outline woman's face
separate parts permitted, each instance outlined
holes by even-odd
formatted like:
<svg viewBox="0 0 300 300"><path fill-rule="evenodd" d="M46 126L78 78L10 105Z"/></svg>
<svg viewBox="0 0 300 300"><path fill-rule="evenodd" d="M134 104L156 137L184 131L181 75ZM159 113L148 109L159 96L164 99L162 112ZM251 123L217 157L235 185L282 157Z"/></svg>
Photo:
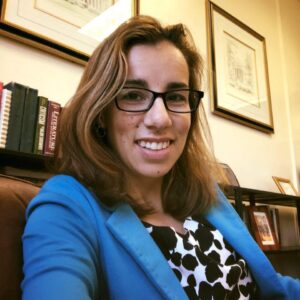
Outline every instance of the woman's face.
<svg viewBox="0 0 300 300"><path fill-rule="evenodd" d="M162 97L158 97L149 111L145 112L129 112L121 111L113 104L110 110L105 123L109 143L127 167L129 176L138 180L149 179L160 179L170 171L182 153L185 146L191 123L191 118L190 113L174 113L166 110ZM164 92L176 88L189 88L189 75L188 66L182 53L175 46L168 42L163 41L155 45L137 45L131 48L127 57L129 70L127 81L125 86L146 88L156 92Z"/></svg>

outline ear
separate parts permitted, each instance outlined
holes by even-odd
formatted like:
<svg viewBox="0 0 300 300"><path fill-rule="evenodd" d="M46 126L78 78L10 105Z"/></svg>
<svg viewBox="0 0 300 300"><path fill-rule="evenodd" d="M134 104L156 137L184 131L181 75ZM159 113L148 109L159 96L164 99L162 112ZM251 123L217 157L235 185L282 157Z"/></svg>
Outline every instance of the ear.
<svg viewBox="0 0 300 300"><path fill-rule="evenodd" d="M105 128L106 128L106 124L105 119L103 115L103 114L100 116L99 116L97 124L98 124L98 127Z"/></svg>
<svg viewBox="0 0 300 300"><path fill-rule="evenodd" d="M106 129L105 122L104 122L102 117L98 117L96 122L95 124L95 128L94 128L96 136L101 139L103 139L106 135Z"/></svg>

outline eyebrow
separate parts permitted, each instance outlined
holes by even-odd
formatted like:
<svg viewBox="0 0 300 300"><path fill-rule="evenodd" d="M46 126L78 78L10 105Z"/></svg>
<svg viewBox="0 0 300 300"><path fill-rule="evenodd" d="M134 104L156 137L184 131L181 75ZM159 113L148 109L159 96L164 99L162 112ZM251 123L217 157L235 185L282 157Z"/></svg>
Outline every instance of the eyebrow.
<svg viewBox="0 0 300 300"><path fill-rule="evenodd" d="M169 84L168 82L167 89L168 90L173 89L188 88L190 87L186 84L182 82L170 82Z"/></svg>
<svg viewBox="0 0 300 300"><path fill-rule="evenodd" d="M134 86L146 88L149 88L147 81L140 79L130 79L125 81L125 86ZM167 90L177 89L184 88L189 88L189 87L186 83L182 82L171 82L167 84L166 89Z"/></svg>
<svg viewBox="0 0 300 300"><path fill-rule="evenodd" d="M126 80L125 85L126 86L136 86L146 88L148 87L148 85L146 81L141 79L128 79L130 80Z"/></svg>

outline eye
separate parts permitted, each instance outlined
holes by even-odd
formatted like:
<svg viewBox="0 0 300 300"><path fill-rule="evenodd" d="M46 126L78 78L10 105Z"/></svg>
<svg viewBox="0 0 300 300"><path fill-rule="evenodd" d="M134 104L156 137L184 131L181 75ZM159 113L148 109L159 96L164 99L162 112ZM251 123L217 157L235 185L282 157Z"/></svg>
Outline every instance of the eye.
<svg viewBox="0 0 300 300"><path fill-rule="evenodd" d="M169 102L183 103L187 103L188 101L188 92L186 91L170 91L172 92L168 92L166 96L166 100Z"/></svg>
<svg viewBox="0 0 300 300"><path fill-rule="evenodd" d="M147 98L147 94L145 91L139 90L129 89L127 89L123 91L122 92L119 97L119 98L121 101L136 102L145 101Z"/></svg>

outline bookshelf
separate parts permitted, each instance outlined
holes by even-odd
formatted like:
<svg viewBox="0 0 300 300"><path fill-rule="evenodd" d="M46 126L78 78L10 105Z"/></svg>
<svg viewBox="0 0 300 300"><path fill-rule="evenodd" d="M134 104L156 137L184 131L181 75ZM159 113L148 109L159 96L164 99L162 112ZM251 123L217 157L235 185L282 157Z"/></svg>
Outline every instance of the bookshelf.
<svg viewBox="0 0 300 300"><path fill-rule="evenodd" d="M5 149L0 149L0 174L11 176L18 177L32 181L37 183L41 183L50 177L51 173L47 169L47 165L51 165L51 156L48 156L22 152L9 150Z"/></svg>
<svg viewBox="0 0 300 300"><path fill-rule="evenodd" d="M0 167L7 166L19 167L23 168L44 169L45 167L46 156L37 154L27 153L16 151L4 149L0 149L0 154L1 158L0 161Z"/></svg>
<svg viewBox="0 0 300 300"><path fill-rule="evenodd" d="M292 207L296 208L297 212L297 216L298 226L300 230L300 196L287 195L279 193L260 190L241 187L239 186L229 186L225 191L226 196L233 201L236 209L241 218L244 214L244 207L243 202L247 202L251 205L261 204L281 206ZM271 250L265 251L266 256L267 255L275 269L280 273L285 275L289 275L300 279L300 264L298 263L300 260L300 246L298 241L298 245L292 246L282 246L277 250Z"/></svg>
<svg viewBox="0 0 300 300"><path fill-rule="evenodd" d="M246 201L250 203L250 205L254 205L257 203L262 204L284 206L295 207L297 210L298 225L300 229L300 196L295 196L289 195L273 192L266 191L235 186L230 186L226 192L226 196L230 199L234 200L236 209L239 215L242 216L243 214L243 201Z"/></svg>

